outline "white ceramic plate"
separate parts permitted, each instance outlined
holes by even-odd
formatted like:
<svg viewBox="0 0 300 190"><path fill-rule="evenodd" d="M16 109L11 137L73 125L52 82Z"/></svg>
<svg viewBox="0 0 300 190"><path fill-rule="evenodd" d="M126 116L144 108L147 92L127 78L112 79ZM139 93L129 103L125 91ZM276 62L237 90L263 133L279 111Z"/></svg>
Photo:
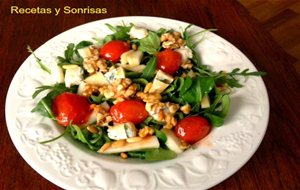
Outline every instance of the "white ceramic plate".
<svg viewBox="0 0 300 190"><path fill-rule="evenodd" d="M234 173L247 162L257 149L262 140L266 130L269 116L269 104L267 92L261 77L251 77L245 81L244 87L235 91L232 96L230 112L224 126L214 129L206 140L198 144L196 149L190 149L172 160L152 163L147 163L140 160L126 160L116 157L99 155L86 149L78 143L66 137L48 144L41 144L37 142L57 136L62 132L62 128L57 126L50 120L30 111L42 95L34 100L30 97L37 86L51 82L49 75L40 69L33 56L29 56L16 73L11 83L6 100L6 115L7 125L12 141L19 152L31 167L44 177L53 183L65 189L174 189L206 189L219 183ZM89 40L93 37L102 37L112 32L103 24L119 25L123 22L127 24L131 23L154 30L162 28L181 30L189 24L179 21L153 17L121 17L102 20L82 25L67 31L53 38L37 49L36 53L48 67L55 63L57 56L62 55L68 43L77 43L82 40ZM197 47L197 51L201 53L203 63L211 66L215 70L230 70L237 67L244 69L256 70L252 63L236 48L224 39L212 33L208 33L204 41ZM195 26L191 29L192 33L203 29Z"/></svg>

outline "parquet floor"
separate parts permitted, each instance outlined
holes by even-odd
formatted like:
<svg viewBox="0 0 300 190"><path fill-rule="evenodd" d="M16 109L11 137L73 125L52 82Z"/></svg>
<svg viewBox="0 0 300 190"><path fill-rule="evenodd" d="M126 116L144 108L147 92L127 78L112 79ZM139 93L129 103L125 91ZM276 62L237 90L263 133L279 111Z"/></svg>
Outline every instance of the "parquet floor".
<svg viewBox="0 0 300 190"><path fill-rule="evenodd" d="M297 59L294 65L296 70L300 75L300 0L238 0L242 5L247 8L251 15L257 19L262 25L273 37L282 48L289 54Z"/></svg>

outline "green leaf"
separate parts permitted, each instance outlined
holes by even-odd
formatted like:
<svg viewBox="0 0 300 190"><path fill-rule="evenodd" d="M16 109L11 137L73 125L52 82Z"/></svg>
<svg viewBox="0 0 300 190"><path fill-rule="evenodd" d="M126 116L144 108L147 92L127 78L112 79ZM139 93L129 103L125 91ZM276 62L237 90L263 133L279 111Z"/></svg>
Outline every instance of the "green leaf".
<svg viewBox="0 0 300 190"><path fill-rule="evenodd" d="M127 78L131 78L129 79L138 78L140 77L142 73L131 71L126 71L126 75L125 73L126 77Z"/></svg>
<svg viewBox="0 0 300 190"><path fill-rule="evenodd" d="M105 43L114 39L119 40L129 40L130 38L129 34L128 34L130 30L133 25L132 24L128 26L122 25L124 26L113 26L109 24L104 24L113 32L114 32L113 34L106 36L105 40L104 38Z"/></svg>
<svg viewBox="0 0 300 190"><path fill-rule="evenodd" d="M148 82L145 78L139 78L135 79L132 79L133 82L136 83L140 84L144 86L145 86L149 83Z"/></svg>
<svg viewBox="0 0 300 190"><path fill-rule="evenodd" d="M103 44L102 45L107 43L115 39L114 35L107 35L103 40Z"/></svg>
<svg viewBox="0 0 300 190"><path fill-rule="evenodd" d="M61 66L70 64L74 64L77 65L82 66L83 62L83 58L79 55L78 50L78 49L86 47L91 45L94 43L87 41L81 41L76 45L73 43L68 44L68 45L65 51L64 52L64 57L59 56L57 57L58 61L58 65Z"/></svg>
<svg viewBox="0 0 300 190"><path fill-rule="evenodd" d="M88 41L82 41L78 43L75 47L75 49L80 49L86 47L87 47L93 44L92 42Z"/></svg>
<svg viewBox="0 0 300 190"><path fill-rule="evenodd" d="M35 92L33 93L32 98L34 98L40 93L45 90L50 90L50 91L46 96L42 98L32 110L31 112L39 112L42 116L47 117L53 119L55 119L55 117L52 111L52 102L55 97L60 94L64 92L71 92L73 93L77 91L77 86L73 86L70 88L65 87L65 84L63 83L58 83L60 84L56 84L53 86L43 86L37 87Z"/></svg>
<svg viewBox="0 0 300 190"><path fill-rule="evenodd" d="M160 36L168 31L164 28L160 28L157 32L156 30L157 35Z"/></svg>
<svg viewBox="0 0 300 190"><path fill-rule="evenodd" d="M143 151L131 151L133 152L129 152L127 153L129 157L134 158L145 159L145 152Z"/></svg>
<svg viewBox="0 0 300 190"><path fill-rule="evenodd" d="M205 39L205 34L210 31L216 31L216 29L208 29L202 30L198 32L191 34L189 34L188 30L194 25L190 24L184 29L183 34L183 39L185 40L186 44L192 51L193 55L192 60L196 65L200 67L202 65L201 62L200 56L198 54L195 50L196 46L200 43ZM195 37L198 36L199 40L195 42L194 37ZM199 35L203 35L201 36L199 38Z"/></svg>
<svg viewBox="0 0 300 190"><path fill-rule="evenodd" d="M160 39L158 35L154 32L150 31L147 37L144 38L139 41L140 43L140 44L138 48L140 51L148 53L148 54L155 55L158 50L159 50L160 46Z"/></svg>
<svg viewBox="0 0 300 190"><path fill-rule="evenodd" d="M229 111L230 105L230 99L229 95L225 94L227 95L223 95L221 102L222 109L219 115L221 117L225 118L227 115Z"/></svg>
<svg viewBox="0 0 300 190"><path fill-rule="evenodd" d="M40 58L39 59L28 44L27 48L29 53L31 53L34 57L37 63L38 63L42 70L43 70L49 74L51 74L51 70L46 66L43 64Z"/></svg>
<svg viewBox="0 0 300 190"><path fill-rule="evenodd" d="M73 138L87 145L89 148L90 149L94 151L98 151L105 142L106 142L104 132L100 127L97 127L97 130L100 132L97 134L90 133L85 127L82 131L79 126L75 125L71 125L70 128L70 133L72 137Z"/></svg>
<svg viewBox="0 0 300 190"><path fill-rule="evenodd" d="M212 125L212 126L216 127L220 127L221 126L224 124L224 118L210 113L205 113L204 116L209 119L209 120Z"/></svg>
<svg viewBox="0 0 300 190"><path fill-rule="evenodd" d="M154 118L150 116L146 118L143 123L146 125L149 125L151 121L151 120Z"/></svg>
<svg viewBox="0 0 300 190"><path fill-rule="evenodd" d="M57 140L69 133L70 133L70 129L69 126L68 126L61 135L60 135L49 140L44 141L40 142L40 144L44 144L52 142Z"/></svg>
<svg viewBox="0 0 300 190"><path fill-rule="evenodd" d="M51 119L55 119L55 116L52 111L52 97L48 95L47 96L41 99L38 103L31 111L32 112L39 112L42 116L47 117Z"/></svg>
<svg viewBox="0 0 300 190"><path fill-rule="evenodd" d="M168 160L173 159L178 155L173 151L160 148L159 148L157 149L156 149L148 151L145 152L145 160L149 161L153 161Z"/></svg>
<svg viewBox="0 0 300 190"><path fill-rule="evenodd" d="M145 78L146 80L150 81L154 78L157 66L157 58L154 56L152 56L149 60L141 76L141 78Z"/></svg>
<svg viewBox="0 0 300 190"><path fill-rule="evenodd" d="M35 96L39 96L37 95L39 94L43 91L50 89L54 88L52 87L54 86L39 86L41 87L37 87L35 92L33 93L32 97L33 99L37 97Z"/></svg>
<svg viewBox="0 0 300 190"><path fill-rule="evenodd" d="M179 95L182 96L186 91L187 93L187 91L191 86L193 82L192 78L188 77L184 79L184 82L182 88L181 87Z"/></svg>
<svg viewBox="0 0 300 190"><path fill-rule="evenodd" d="M74 43L69 43L71 44L68 44L67 48L64 53L64 55L66 59L66 60L71 61L73 58L74 51L75 45Z"/></svg>
<svg viewBox="0 0 300 190"><path fill-rule="evenodd" d="M185 81L186 80L182 77L178 77L174 82L175 85L177 89L177 91L181 91L184 85Z"/></svg>
<svg viewBox="0 0 300 190"><path fill-rule="evenodd" d="M167 137L164 132L161 131L157 129L153 129L155 130L155 134L156 136L161 142L166 143L167 139Z"/></svg>
<svg viewBox="0 0 300 190"><path fill-rule="evenodd" d="M214 80L212 77L198 77L196 78L192 78L193 82L190 88L183 94L182 93L182 98L187 102L193 105L197 104L197 103L201 102L203 96L211 91L215 85Z"/></svg>
<svg viewBox="0 0 300 190"><path fill-rule="evenodd" d="M105 100L106 102L106 98L102 95L100 94L97 96L93 95L92 94L89 98L92 103L99 104L104 102Z"/></svg>

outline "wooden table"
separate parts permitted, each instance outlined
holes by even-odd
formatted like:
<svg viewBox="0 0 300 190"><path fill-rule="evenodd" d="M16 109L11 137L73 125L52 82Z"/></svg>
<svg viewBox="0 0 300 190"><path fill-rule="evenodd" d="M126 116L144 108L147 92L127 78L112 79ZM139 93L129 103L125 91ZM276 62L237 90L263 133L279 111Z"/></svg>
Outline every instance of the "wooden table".
<svg viewBox="0 0 300 190"><path fill-rule="evenodd" d="M1 172L0 183L0 189L60 189L60 188L46 180L33 170L21 157L12 143L7 131L4 113L5 97L12 77L27 56L26 45L29 44L35 49L54 36L66 30L84 23L105 18L120 16L137 15L165 17L189 22L207 28L219 28L218 34L232 43L250 58L257 68L268 73L264 80L268 90L270 101L270 118L268 130L262 143L258 150L248 163L244 166L234 175L212 189L300 189L300 107L300 78L292 68L293 60L273 40L237 1L229 0L187 0L176 0L172 1L164 0L149 0L145 1L133 0L125 0L121 1L113 0L55 0L49 1L45 0L33 1L28 0L20 1L7 0L0 2L1 13L0 32L0 55L1 59L0 68L1 85L0 98L1 111L0 120L2 128L0 132L1 141L0 168ZM62 14L55 16L51 14L40 15L34 14L23 15L17 14L10 14L10 9L12 5L26 8L31 7L37 7L62 8L67 5L73 7L107 7L107 14L98 15L78 14L80 15Z"/></svg>

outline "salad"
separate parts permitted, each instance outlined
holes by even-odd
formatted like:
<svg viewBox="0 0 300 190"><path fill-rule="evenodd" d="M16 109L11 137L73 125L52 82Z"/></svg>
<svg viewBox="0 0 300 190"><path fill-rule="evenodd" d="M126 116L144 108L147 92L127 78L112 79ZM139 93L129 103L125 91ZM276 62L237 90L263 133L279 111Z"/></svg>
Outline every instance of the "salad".
<svg viewBox="0 0 300 190"><path fill-rule="evenodd" d="M139 27L133 24L117 26L105 25L113 32L102 39L94 39L90 41L82 41L78 44L70 43L65 50L64 55L58 57L54 69L47 68L28 46L28 48L42 69L56 79L56 84L37 87L32 97L36 98L41 92L47 91L46 96L40 99L32 111L54 120L59 126L66 128L60 136L40 143L48 143L68 134L76 140L81 142L88 148L101 154L107 154L118 155L123 158L138 158L153 161L172 159L208 135L214 127L222 126L229 110L231 89L243 87L238 79L239 77L256 76L263 76L265 72L251 72L247 69L243 70L236 68L229 72L224 71L214 72L207 66L201 64L200 57L194 48L202 41L195 41L194 37L200 35L203 40L208 29L191 34L189 30L193 25L189 25L181 32L164 28L154 31Z"/></svg>

